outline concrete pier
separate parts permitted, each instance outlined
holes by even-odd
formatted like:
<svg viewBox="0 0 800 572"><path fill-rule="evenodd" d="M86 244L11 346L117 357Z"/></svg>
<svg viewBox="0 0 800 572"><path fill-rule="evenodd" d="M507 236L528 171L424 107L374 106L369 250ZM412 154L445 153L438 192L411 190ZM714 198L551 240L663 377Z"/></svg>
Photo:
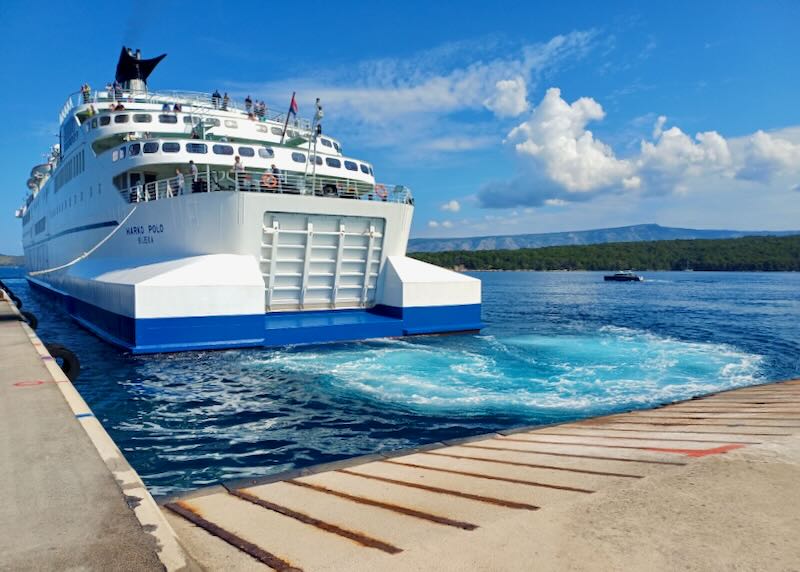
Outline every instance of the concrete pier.
<svg viewBox="0 0 800 572"><path fill-rule="evenodd" d="M0 571L42 570L179 570L189 568L189 562L149 493L75 389L50 356L34 332L20 320L18 310L0 294L0 481L2 488L0 507Z"/></svg>
<svg viewBox="0 0 800 572"><path fill-rule="evenodd" d="M441 443L394 455L377 455L256 480L231 483L165 501L164 510L189 553L210 570L400 571L611 570L798 570L800 549L800 379L721 393L669 406L553 426L504 432L456 442Z"/></svg>

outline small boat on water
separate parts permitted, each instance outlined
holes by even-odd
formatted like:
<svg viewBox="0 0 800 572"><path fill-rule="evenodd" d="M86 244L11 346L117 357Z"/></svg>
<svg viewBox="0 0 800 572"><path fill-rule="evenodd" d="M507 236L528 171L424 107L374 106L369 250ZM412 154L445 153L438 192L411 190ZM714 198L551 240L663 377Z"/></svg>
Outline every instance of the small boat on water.
<svg viewBox="0 0 800 572"><path fill-rule="evenodd" d="M643 277L637 275L631 271L619 271L611 275L605 275L604 278L605 281L630 282L640 282L644 280Z"/></svg>

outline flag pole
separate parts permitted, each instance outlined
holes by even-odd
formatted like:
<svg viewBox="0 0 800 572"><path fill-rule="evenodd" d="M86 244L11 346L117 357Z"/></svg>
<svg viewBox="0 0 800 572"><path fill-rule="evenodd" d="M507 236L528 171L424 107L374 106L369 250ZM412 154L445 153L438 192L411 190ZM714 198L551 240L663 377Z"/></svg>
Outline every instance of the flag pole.
<svg viewBox="0 0 800 572"><path fill-rule="evenodd" d="M296 94L297 93L293 91L292 95L292 99L290 100L290 107L288 112L287 110L286 118L282 135L282 137L280 142L281 146L284 142L285 137L288 125L289 117L292 108L292 104L291 102L293 102Z"/></svg>

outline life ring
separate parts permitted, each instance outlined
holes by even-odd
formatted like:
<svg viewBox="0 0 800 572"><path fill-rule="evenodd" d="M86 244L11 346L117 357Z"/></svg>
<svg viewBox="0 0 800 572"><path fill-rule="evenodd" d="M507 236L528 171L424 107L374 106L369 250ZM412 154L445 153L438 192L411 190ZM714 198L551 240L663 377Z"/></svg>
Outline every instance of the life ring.
<svg viewBox="0 0 800 572"><path fill-rule="evenodd" d="M385 200L388 196L388 194L386 188L383 184L377 184L375 187L375 193L383 200Z"/></svg>
<svg viewBox="0 0 800 572"><path fill-rule="evenodd" d="M278 184L278 180L273 174L269 173L264 173L261 178L260 181L262 185L268 188L273 189L277 188Z"/></svg>
<svg viewBox="0 0 800 572"><path fill-rule="evenodd" d="M74 382L77 378L80 372L80 364L77 357L68 349L62 345L58 344L45 344L45 347L70 381Z"/></svg>

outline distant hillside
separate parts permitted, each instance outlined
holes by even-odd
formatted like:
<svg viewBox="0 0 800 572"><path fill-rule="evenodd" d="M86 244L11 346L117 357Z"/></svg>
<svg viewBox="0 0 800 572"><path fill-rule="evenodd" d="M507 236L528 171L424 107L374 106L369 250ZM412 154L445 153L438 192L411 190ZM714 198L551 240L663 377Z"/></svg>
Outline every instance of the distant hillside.
<svg viewBox="0 0 800 572"><path fill-rule="evenodd" d="M412 254L414 258L445 267L461 270L604 270L608 271L622 269L649 270L774 271L800 271L800 235L781 237L747 237L732 239L628 242L573 246L559 246L529 249L505 250L461 251Z"/></svg>
<svg viewBox="0 0 800 572"><path fill-rule="evenodd" d="M735 238L758 235L763 236L783 236L800 234L800 230L796 231L746 231L689 229L666 227L655 224L644 224L624 227L568 232L457 238L419 238L410 240L408 250L412 252L437 252L461 250L465 251L518 249L565 245L581 245L617 242L630 242L687 239L712 239Z"/></svg>
<svg viewBox="0 0 800 572"><path fill-rule="evenodd" d="M0 266L19 266L24 265L24 257L20 256L4 255L0 253Z"/></svg>

